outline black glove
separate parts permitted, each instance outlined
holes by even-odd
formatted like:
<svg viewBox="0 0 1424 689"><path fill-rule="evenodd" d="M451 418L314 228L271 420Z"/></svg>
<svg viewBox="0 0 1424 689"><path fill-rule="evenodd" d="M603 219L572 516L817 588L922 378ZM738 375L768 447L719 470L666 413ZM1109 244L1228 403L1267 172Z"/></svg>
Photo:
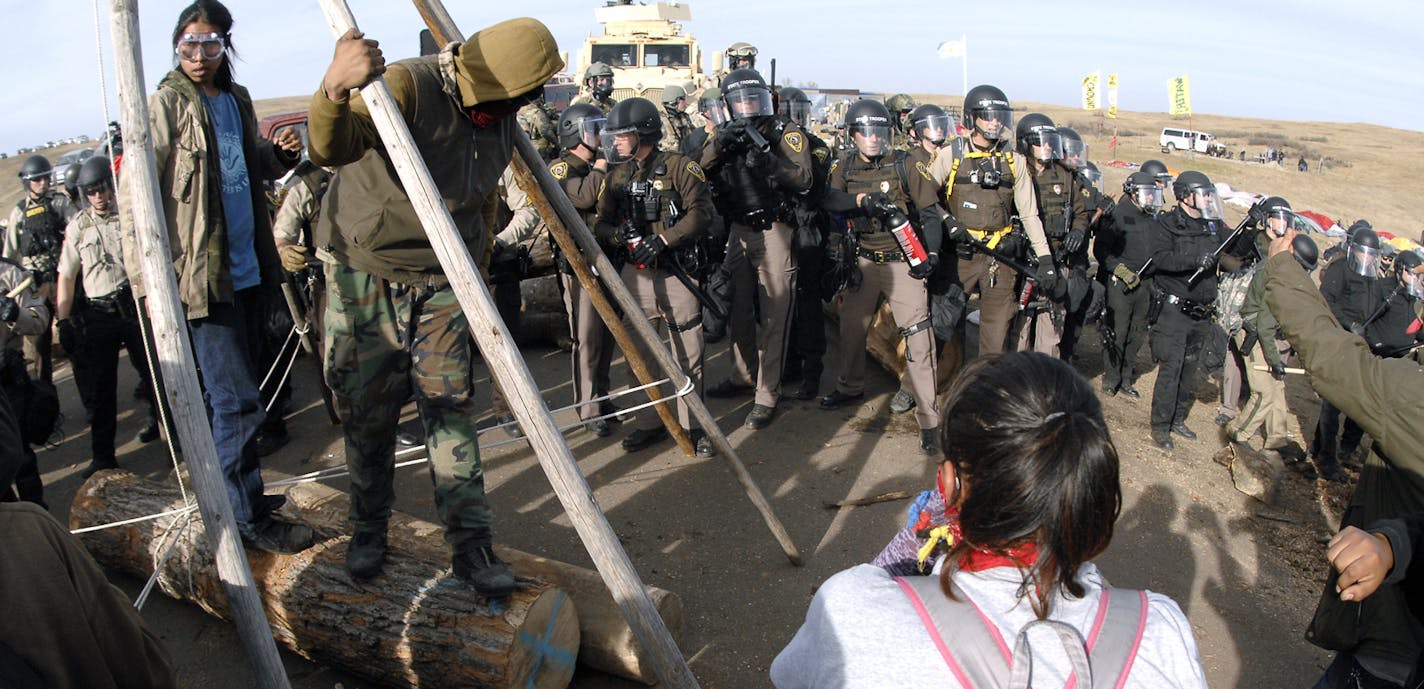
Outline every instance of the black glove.
<svg viewBox="0 0 1424 689"><path fill-rule="evenodd" d="M650 234L638 243L631 256L635 264L646 266L652 264L664 251L668 246L660 235Z"/></svg>
<svg viewBox="0 0 1424 689"><path fill-rule="evenodd" d="M745 159L747 167L754 171L761 172L769 170L773 156L769 151L763 151L759 149L751 148L747 153Z"/></svg>
<svg viewBox="0 0 1424 689"><path fill-rule="evenodd" d="M1285 365L1280 361L1269 364L1270 373L1274 379L1279 380L1283 379L1285 372Z"/></svg>
<svg viewBox="0 0 1424 689"><path fill-rule="evenodd" d="M1211 271L1216 267L1218 260L1217 256L1209 253L1202 256L1198 261L1198 266L1202 271L1207 272Z"/></svg>
<svg viewBox="0 0 1424 689"><path fill-rule="evenodd" d="M946 217L943 221L943 225L946 239L953 243L963 242L968 236L967 231L963 224L953 217Z"/></svg>
<svg viewBox="0 0 1424 689"><path fill-rule="evenodd" d="M1000 253L1013 258L1018 258L1023 254L1026 243L1022 236L1016 233L1010 232L1001 238L999 242L994 248Z"/></svg>
<svg viewBox="0 0 1424 689"><path fill-rule="evenodd" d="M1265 196L1261 200L1252 205L1248 211L1248 216L1252 225L1259 225L1265 222L1266 218L1266 209L1264 205Z"/></svg>
<svg viewBox="0 0 1424 689"><path fill-rule="evenodd" d="M739 146L743 144L745 140L745 130L747 126L748 120L742 119L734 119L724 125L723 126L717 137L717 144L720 150L728 150Z"/></svg>
<svg viewBox="0 0 1424 689"><path fill-rule="evenodd" d="M20 312L19 306L15 299L4 294L0 294L0 321L11 324L15 323L18 319Z"/></svg>
<svg viewBox="0 0 1424 689"><path fill-rule="evenodd" d="M57 322L57 326L60 343L63 348L71 357L77 353L79 346L79 337L73 322L71 319L66 318Z"/></svg>
<svg viewBox="0 0 1424 689"><path fill-rule="evenodd" d="M1039 267L1036 278L1038 283L1038 289L1046 294L1050 294L1054 292L1058 282L1058 274L1052 256L1048 255L1038 256Z"/></svg>
<svg viewBox="0 0 1424 689"><path fill-rule="evenodd" d="M868 216L876 216L880 215L882 206L892 203L887 195L881 192L872 192L864 195L859 202L860 209Z"/></svg>
<svg viewBox="0 0 1424 689"><path fill-rule="evenodd" d="M1063 248L1068 253L1077 253L1082 249L1085 243L1086 235L1082 230L1070 230L1063 241Z"/></svg>
<svg viewBox="0 0 1424 689"><path fill-rule="evenodd" d="M935 271L939 263L939 258L938 254L930 253L926 260L917 265L910 267L909 273L912 278L923 280L931 276Z"/></svg>
<svg viewBox="0 0 1424 689"><path fill-rule="evenodd" d="M614 237L619 242L625 244L642 233L631 220L622 222L615 231Z"/></svg>

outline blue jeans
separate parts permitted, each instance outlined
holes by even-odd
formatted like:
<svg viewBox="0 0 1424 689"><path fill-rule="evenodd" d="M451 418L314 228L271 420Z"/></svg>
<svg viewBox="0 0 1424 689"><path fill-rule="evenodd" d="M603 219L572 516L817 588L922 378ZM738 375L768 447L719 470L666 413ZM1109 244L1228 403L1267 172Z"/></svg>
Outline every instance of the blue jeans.
<svg viewBox="0 0 1424 689"><path fill-rule="evenodd" d="M1400 689L1401 685L1372 675L1360 665L1353 655L1342 652L1337 654L1334 660L1312 689Z"/></svg>
<svg viewBox="0 0 1424 689"><path fill-rule="evenodd" d="M189 321L191 339L204 386L204 399L219 463L222 469L229 499L239 531L246 536L252 536L253 503L264 491L253 439L265 416L252 366L243 299L240 295L234 304L210 304L209 317Z"/></svg>

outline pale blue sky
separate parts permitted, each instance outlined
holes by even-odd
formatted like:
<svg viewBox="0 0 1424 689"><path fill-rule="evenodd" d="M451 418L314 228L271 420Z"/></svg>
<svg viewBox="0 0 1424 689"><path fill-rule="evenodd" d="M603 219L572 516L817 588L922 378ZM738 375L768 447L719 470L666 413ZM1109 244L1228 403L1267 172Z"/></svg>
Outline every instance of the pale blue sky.
<svg viewBox="0 0 1424 689"><path fill-rule="evenodd" d="M1424 21L1424 6L1400 0L1369 0L1351 3L1300 0L1268 9L1265 4L1203 0L1188 2L945 2L893 3L841 0L696 0L688 26L709 56L738 39L758 45L762 58L778 57L778 79L865 90L959 93L961 89L960 61L936 58L938 43L968 34L970 84L994 83L1014 99L1071 105L1078 103L1080 78L1093 71L1120 73L1120 106L1125 110L1166 111L1166 79L1183 72L1190 74L1194 112L1278 119L1364 122L1424 131L1424 49L1417 34ZM9 70L0 93L0 150L8 152L52 138L99 132L104 122L94 38L94 0L0 0L0 16L10 25L0 46L0 62ZM237 80L261 98L313 92L330 57L332 42L315 0L232 0ZM447 0L447 8L466 33L511 16L536 16L550 26L562 48L574 56L584 36L597 29L592 12L598 1L548 0L497 3L486 0ZM421 23L412 5L401 0L351 0L352 10L367 33L381 41L391 59L416 54ZM188 2L177 0L139 0L146 81L150 90L173 64L169 40L178 13ZM117 116L106 0L100 4L110 111Z"/></svg>

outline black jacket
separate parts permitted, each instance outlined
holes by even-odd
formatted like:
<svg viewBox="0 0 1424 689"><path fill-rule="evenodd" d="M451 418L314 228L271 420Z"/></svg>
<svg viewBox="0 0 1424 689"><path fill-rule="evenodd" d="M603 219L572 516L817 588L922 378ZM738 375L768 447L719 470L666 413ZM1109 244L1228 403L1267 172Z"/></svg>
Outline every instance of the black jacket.
<svg viewBox="0 0 1424 689"><path fill-rule="evenodd" d="M1166 292L1202 304L1214 303L1217 292L1216 270L1205 270L1194 284L1189 284L1189 278L1197 271L1202 257L1215 251L1225 238L1219 222L1192 218L1178 207L1160 216L1150 235L1150 246L1154 262L1153 273L1157 286Z"/></svg>
<svg viewBox="0 0 1424 689"><path fill-rule="evenodd" d="M1123 196L1104 217L1094 238L1099 247L1101 261L1109 274L1121 262L1135 272L1140 271L1152 255L1151 237L1156 231L1157 219L1142 211L1127 195Z"/></svg>

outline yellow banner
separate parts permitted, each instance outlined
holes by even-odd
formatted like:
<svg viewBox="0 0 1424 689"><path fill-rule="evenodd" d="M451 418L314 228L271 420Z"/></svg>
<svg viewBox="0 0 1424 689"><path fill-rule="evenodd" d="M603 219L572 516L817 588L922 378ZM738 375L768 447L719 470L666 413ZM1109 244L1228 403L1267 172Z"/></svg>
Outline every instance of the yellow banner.
<svg viewBox="0 0 1424 689"><path fill-rule="evenodd" d="M1169 114L1174 115L1187 115L1191 114L1190 90L1188 76L1184 75L1170 79L1168 83L1169 97Z"/></svg>
<svg viewBox="0 0 1424 689"><path fill-rule="evenodd" d="M1118 115L1118 75L1115 73L1107 75L1107 117L1116 119Z"/></svg>
<svg viewBox="0 0 1424 689"><path fill-rule="evenodd" d="M1087 110L1096 110L1100 108L1099 96L1101 89L1101 73L1095 72L1084 77L1082 81L1082 109Z"/></svg>

